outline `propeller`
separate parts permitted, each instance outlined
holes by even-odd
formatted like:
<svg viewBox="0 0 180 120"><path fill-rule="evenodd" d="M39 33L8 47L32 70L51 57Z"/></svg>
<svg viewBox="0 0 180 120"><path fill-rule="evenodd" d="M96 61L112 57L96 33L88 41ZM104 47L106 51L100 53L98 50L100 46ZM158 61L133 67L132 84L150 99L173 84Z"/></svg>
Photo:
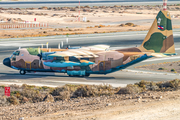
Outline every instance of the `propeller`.
<svg viewBox="0 0 180 120"><path fill-rule="evenodd" d="M48 48L48 41L46 44L47 50Z"/></svg>

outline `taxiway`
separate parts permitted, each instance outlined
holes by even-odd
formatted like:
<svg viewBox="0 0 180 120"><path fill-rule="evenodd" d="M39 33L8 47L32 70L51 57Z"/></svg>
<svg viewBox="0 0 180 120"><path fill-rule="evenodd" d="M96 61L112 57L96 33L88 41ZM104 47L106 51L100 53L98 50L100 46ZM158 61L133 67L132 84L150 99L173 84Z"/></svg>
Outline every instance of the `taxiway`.
<svg viewBox="0 0 180 120"><path fill-rule="evenodd" d="M30 38L19 38L1 39L0 42L0 84L19 84L17 85L26 84L44 86L50 86L52 87L61 86L65 84L110 84L115 87L124 86L138 82L142 80L153 81L165 81L174 79L179 78L180 80L180 75L173 73L167 73L148 71L143 71L133 68L137 66L148 64L165 62L170 61L179 61L180 57L179 55L167 58L152 58L134 65L127 68L121 71L105 75L92 75L88 78L78 77L70 77L65 74L59 73L29 73L25 75L20 75L18 71L7 67L2 64L3 59L10 56L14 51L20 47L39 47L43 44L49 43L49 47L53 48L57 48L59 43L63 42L65 48L67 45L74 46L86 46L100 44L104 44L109 45L112 47L111 49L131 47L135 47L140 45L145 37L148 31L137 31L135 32L125 32L117 33L99 34L77 35L72 35L68 37L68 43L66 43L66 36L61 35L61 36L38 37ZM176 52L180 54L180 30L176 29L174 32L174 37Z"/></svg>

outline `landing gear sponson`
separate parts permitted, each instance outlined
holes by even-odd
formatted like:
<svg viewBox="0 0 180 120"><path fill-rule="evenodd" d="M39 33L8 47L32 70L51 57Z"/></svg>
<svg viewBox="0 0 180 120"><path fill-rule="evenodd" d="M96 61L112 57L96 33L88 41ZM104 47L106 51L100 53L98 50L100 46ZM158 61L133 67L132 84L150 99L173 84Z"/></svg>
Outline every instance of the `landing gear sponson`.
<svg viewBox="0 0 180 120"><path fill-rule="evenodd" d="M71 77L89 77L90 75L90 73L85 73L85 75L68 75ZM26 71L25 70L21 70L18 72L22 75L25 75L26 73Z"/></svg>
<svg viewBox="0 0 180 120"><path fill-rule="evenodd" d="M71 77L89 77L90 75L90 73L85 73L85 75L75 75L67 74Z"/></svg>

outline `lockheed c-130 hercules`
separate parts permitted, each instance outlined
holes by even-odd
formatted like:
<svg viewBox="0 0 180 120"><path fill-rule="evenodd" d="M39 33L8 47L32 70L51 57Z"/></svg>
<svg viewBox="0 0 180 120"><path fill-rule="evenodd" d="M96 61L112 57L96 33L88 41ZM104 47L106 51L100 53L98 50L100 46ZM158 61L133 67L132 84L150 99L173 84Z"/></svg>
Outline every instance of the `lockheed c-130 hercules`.
<svg viewBox="0 0 180 120"><path fill-rule="evenodd" d="M31 48L24 48L16 50L11 57L3 59L3 64L16 70L20 70L20 74L24 75L27 72L35 71L38 72L55 72L66 73L70 76L88 76L91 74L106 74L114 72L125 68L131 65L144 60L148 58L155 57L159 57L175 55L175 49L173 35L170 13L165 10L161 10L158 14L153 23L149 31L142 44L138 47L112 50L108 50L109 46L105 45L99 45L84 47L77 49L53 49Z"/></svg>

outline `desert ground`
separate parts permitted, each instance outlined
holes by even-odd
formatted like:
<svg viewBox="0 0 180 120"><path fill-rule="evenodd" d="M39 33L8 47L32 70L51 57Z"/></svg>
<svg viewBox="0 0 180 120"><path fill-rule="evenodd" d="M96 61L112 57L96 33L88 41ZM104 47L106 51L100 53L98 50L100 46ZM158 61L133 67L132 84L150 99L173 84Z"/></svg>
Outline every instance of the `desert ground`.
<svg viewBox="0 0 180 120"><path fill-rule="evenodd" d="M13 85L10 86L12 90L11 93L11 97L8 97L1 95L0 100L0 119L5 120L15 120L19 119L30 120L90 120L120 120L161 120L165 119L167 120L180 119L179 109L180 111L180 97L179 92L180 80L176 79L171 81L154 83L155 82L142 81L133 85L128 85L124 88L113 88L109 85L66 85L62 87L52 88L46 87L30 86L25 84L21 86ZM0 88L1 94L3 93L3 89L4 85L1 85Z"/></svg>
<svg viewBox="0 0 180 120"><path fill-rule="evenodd" d="M152 82L142 81L133 85L128 85L124 88L113 88L110 86L100 86L78 85L80 86L72 85L67 85L62 87L54 88L25 85L21 86L11 85L11 97L4 96L4 87L9 85L0 85L0 119L5 120L67 120L111 120L133 120L169 120L180 119L180 93L179 88L180 84L180 80L176 79L175 80L156 83ZM85 34L104 33L115 32L148 30L156 16L158 12L163 6L96 6L92 7L86 6L82 6L81 9L80 21L78 21L78 7L56 7L52 8L47 7L22 9L18 8L15 9L11 8L8 9L0 8L0 19L1 21L0 26L3 25L26 24L22 22L26 22L33 23L36 17L36 22L43 23L48 23L48 27L24 28L13 28L5 29L1 28L0 33L0 38L11 38L26 37L45 36L56 35ZM154 65L141 66L137 68L157 70L157 71L162 70L171 72L179 72L177 66L179 66L180 62L174 62L172 63L162 63L155 67L151 67ZM180 12L179 14L180 6L178 5L171 5L167 7L172 17L173 24L173 28L180 28ZM88 21L82 21L85 16ZM175 71L170 70L175 69Z"/></svg>
<svg viewBox="0 0 180 120"><path fill-rule="evenodd" d="M5 29L1 28L0 34L0 38L5 38L28 37L43 36L56 35L79 34L83 34L106 33L112 32L133 31L141 31L149 29L159 10L162 10L162 6L146 6L140 5L142 6L95 6L91 7L87 6L81 6L80 13L80 22L78 17L79 13L79 7L52 7L30 8L25 9L21 8L11 8L7 9L3 8L0 8L0 18L1 22L0 25L15 25L20 24L20 25L24 24L28 24L34 23L34 19L36 19L36 23L48 24L48 27L21 28ZM179 5L172 5L167 7L172 17L173 24L173 28L180 28L180 15L179 11L180 7Z"/></svg>
<svg viewBox="0 0 180 120"><path fill-rule="evenodd" d="M146 70L156 71L163 72L168 72L175 73L179 74L180 72L180 61L175 61L173 62L165 62L156 64L152 64L140 66L139 66L135 68Z"/></svg>

